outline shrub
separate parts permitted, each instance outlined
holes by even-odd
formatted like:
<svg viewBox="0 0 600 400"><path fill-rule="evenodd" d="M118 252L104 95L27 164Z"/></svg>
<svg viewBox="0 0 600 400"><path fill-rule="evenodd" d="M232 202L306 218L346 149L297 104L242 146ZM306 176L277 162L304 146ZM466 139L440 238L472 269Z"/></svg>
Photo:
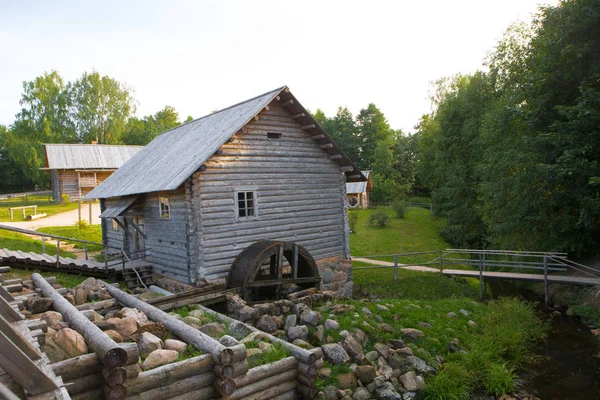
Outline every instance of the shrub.
<svg viewBox="0 0 600 400"><path fill-rule="evenodd" d="M69 196L66 194L62 194L61 199L62 204L67 205L69 205L71 202Z"/></svg>
<svg viewBox="0 0 600 400"><path fill-rule="evenodd" d="M369 219L369 223L373 225L374 224L375 224L381 227L385 227L389 223L390 217L385 211L381 210L377 210L370 215Z"/></svg>
<svg viewBox="0 0 600 400"><path fill-rule="evenodd" d="M84 220L79 220L73 225L76 227L80 230L84 230L85 229L88 227L88 223Z"/></svg>
<svg viewBox="0 0 600 400"><path fill-rule="evenodd" d="M471 390L471 380L468 372L461 366L455 363L451 362L446 364L444 368L439 373L428 380L424 389L426 395L426 399L431 400L467 400L471 398L470 394Z"/></svg>
<svg viewBox="0 0 600 400"><path fill-rule="evenodd" d="M406 202L402 201L396 201L394 202L393 202L392 206L397 217L402 219L403 218L404 218L406 212L407 206Z"/></svg>
<svg viewBox="0 0 600 400"><path fill-rule="evenodd" d="M348 222L351 233L356 233L356 227L358 219L359 216L357 211L349 211L348 214Z"/></svg>
<svg viewBox="0 0 600 400"><path fill-rule="evenodd" d="M483 380L484 385L487 392L497 398L506 393L514 391L516 387L516 382L517 376L515 373L513 368L509 367L505 364L493 364L487 371Z"/></svg>

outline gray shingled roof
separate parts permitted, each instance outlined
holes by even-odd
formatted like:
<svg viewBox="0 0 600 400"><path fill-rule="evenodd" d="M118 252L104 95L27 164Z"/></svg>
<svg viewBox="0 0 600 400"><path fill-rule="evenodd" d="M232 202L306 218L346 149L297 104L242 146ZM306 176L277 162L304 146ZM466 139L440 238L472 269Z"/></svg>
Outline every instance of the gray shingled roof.
<svg viewBox="0 0 600 400"><path fill-rule="evenodd" d="M279 95L294 99L285 86L174 128L161 134L102 183L84 197L85 199L106 198L153 192L173 190L177 188L196 171L224 144L266 106ZM332 142L325 132L299 103L295 102L291 108L294 113L302 112L306 115L301 123L315 124L318 133L323 133L326 141ZM354 167L353 175L346 173L350 180L360 180L365 179L344 154L342 158L335 161L341 166ZM344 153L334 143L335 152Z"/></svg>
<svg viewBox="0 0 600 400"><path fill-rule="evenodd" d="M349 194L357 194L365 192L367 187L367 181L369 176L370 172L369 170L361 171L361 172L367 179L367 180L358 182L348 182L346 185L346 193Z"/></svg>
<svg viewBox="0 0 600 400"><path fill-rule="evenodd" d="M115 169L119 168L141 149L144 147L142 146L102 145L82 144L45 144L47 164L44 170L63 169Z"/></svg>

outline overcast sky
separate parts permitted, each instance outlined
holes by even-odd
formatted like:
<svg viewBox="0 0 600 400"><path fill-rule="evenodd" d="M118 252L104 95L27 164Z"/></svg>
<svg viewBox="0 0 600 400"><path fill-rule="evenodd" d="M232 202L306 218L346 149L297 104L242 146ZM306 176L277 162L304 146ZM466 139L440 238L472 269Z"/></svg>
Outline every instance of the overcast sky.
<svg viewBox="0 0 600 400"><path fill-rule="evenodd" d="M354 114L373 101L384 113L393 128L411 132L422 114L430 111L428 96L432 81L444 76L475 71L509 25L519 19L526 19L543 3L556 4L556 0L484 0L308 1L112 1L24 1L0 0L0 124L10 125L19 109L23 81L31 80L47 71L57 70L66 81L77 79L83 72L96 70L134 88L138 117L153 113L167 105L174 106L183 120L189 114L195 118L286 84L304 106L313 111L321 107L329 117L335 113L338 106L347 106Z"/></svg>

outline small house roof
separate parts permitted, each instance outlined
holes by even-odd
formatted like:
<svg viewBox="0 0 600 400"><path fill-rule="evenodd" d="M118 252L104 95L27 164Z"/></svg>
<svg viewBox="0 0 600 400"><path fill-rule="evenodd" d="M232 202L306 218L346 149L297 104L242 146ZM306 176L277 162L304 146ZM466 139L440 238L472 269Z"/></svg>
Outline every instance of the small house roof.
<svg viewBox="0 0 600 400"><path fill-rule="evenodd" d="M323 129L289 91L288 87L284 86L176 127L161 134L157 137L102 183L85 196L85 199L104 198L123 196L176 189L195 172L225 143L268 105L273 101L280 101L286 104L289 111L296 116L296 120L312 135L319 135L318 143L328 145L324 148L328 155L337 155L335 159L345 173L348 181L358 181L366 179L352 162L332 140Z"/></svg>
<svg viewBox="0 0 600 400"><path fill-rule="evenodd" d="M118 169L134 155L144 147L142 146L108 145L86 144L45 144L46 158L46 166L42 170L69 169L78 169L82 170L87 169Z"/></svg>
<svg viewBox="0 0 600 400"><path fill-rule="evenodd" d="M346 185L346 193L349 194L357 194L365 192L367 189L367 184L369 179L370 171L371 170L365 170L360 172L366 177L366 181L352 182L348 182Z"/></svg>

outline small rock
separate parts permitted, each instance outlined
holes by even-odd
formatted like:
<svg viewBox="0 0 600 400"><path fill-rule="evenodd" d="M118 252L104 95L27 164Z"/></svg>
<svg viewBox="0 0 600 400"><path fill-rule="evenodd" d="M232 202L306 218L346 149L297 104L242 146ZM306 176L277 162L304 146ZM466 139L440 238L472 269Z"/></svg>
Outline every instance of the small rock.
<svg viewBox="0 0 600 400"><path fill-rule="evenodd" d="M367 341L368 337L365 332L358 328L357 327L354 331L353 335L356 340L360 343L363 344Z"/></svg>
<svg viewBox="0 0 600 400"><path fill-rule="evenodd" d="M399 380L407 391L417 391L422 389L424 385L424 379L421 377L416 375L413 371L410 371L405 374L399 377Z"/></svg>
<svg viewBox="0 0 600 400"><path fill-rule="evenodd" d="M390 346L379 343L375 343L374 348L381 356L387 359L389 356Z"/></svg>
<svg viewBox="0 0 600 400"><path fill-rule="evenodd" d="M143 332L140 336L138 343L139 355L143 357L151 353L156 350L162 349L162 343L161 339L149 332Z"/></svg>
<svg viewBox="0 0 600 400"><path fill-rule="evenodd" d="M115 330L122 336L124 340L131 340L133 333L137 331L138 327L137 322L134 318L129 317L125 318L110 318L104 321Z"/></svg>
<svg viewBox="0 0 600 400"><path fill-rule="evenodd" d="M334 343L336 344L326 344L322 346L322 349L325 359L334 364L340 364L345 363L350 361L350 357L344 349L340 344Z"/></svg>
<svg viewBox="0 0 600 400"><path fill-rule="evenodd" d="M359 380L365 385L370 383L374 380L377 375L377 373L376 368L371 365L360 365L362 366L357 366L355 372Z"/></svg>
<svg viewBox="0 0 600 400"><path fill-rule="evenodd" d="M384 332L390 333L394 333L395 332L394 328L390 325L386 323L381 323L377 325L378 329Z"/></svg>
<svg viewBox="0 0 600 400"><path fill-rule="evenodd" d="M384 384L377 388L376 391L377 399L382 400L402 400L402 396L398 393L390 382L384 382Z"/></svg>
<svg viewBox="0 0 600 400"><path fill-rule="evenodd" d="M189 325L196 328L196 329L203 325L202 319L194 317L187 315L189 316L187 316L183 318L183 322L184 322Z"/></svg>
<svg viewBox="0 0 600 400"><path fill-rule="evenodd" d="M395 353L398 354L405 356L412 356L413 354L413 352L411 348L409 347L403 347L405 348L397 349L396 349Z"/></svg>
<svg viewBox="0 0 600 400"><path fill-rule="evenodd" d="M47 311L51 308L53 304L53 300L49 298L41 297L43 298L35 298L31 299L31 298L27 300L27 307L31 312L32 314L36 314L43 313Z"/></svg>
<svg viewBox="0 0 600 400"><path fill-rule="evenodd" d="M168 350L172 350L176 351L180 354L185 353L187 349L187 344L184 342L179 340L173 339L166 339L164 343L164 349Z"/></svg>
<svg viewBox="0 0 600 400"><path fill-rule="evenodd" d="M189 312L188 315L189 316L197 318L201 318L205 316L205 312L203 310L199 309L196 309Z"/></svg>
<svg viewBox="0 0 600 400"><path fill-rule="evenodd" d="M347 389L356 387L357 382L355 374L352 372L347 372L349 373L339 374L338 377L338 387L341 389Z"/></svg>
<svg viewBox="0 0 600 400"><path fill-rule="evenodd" d="M287 334L288 336L288 340L292 342L297 339L299 339L306 340L308 336L308 329L309 328L304 325L300 325L298 326L292 327L288 330Z"/></svg>
<svg viewBox="0 0 600 400"><path fill-rule="evenodd" d="M389 308L383 305L379 304L376 305L376 306L379 310L384 311L389 311Z"/></svg>
<svg viewBox="0 0 600 400"><path fill-rule="evenodd" d="M340 327L339 322L336 321L331 319L326 319L324 323L324 325L325 329L329 329L333 330L338 331Z"/></svg>
<svg viewBox="0 0 600 400"><path fill-rule="evenodd" d="M65 328L58 331L53 337L54 342L59 346L71 357L76 357L88 353L88 348L83 337L79 333L72 329L68 328Z"/></svg>
<svg viewBox="0 0 600 400"><path fill-rule="evenodd" d="M456 313L452 312L448 312L450 313L447 313L447 317L452 318L456 318L458 317Z"/></svg>
<svg viewBox="0 0 600 400"><path fill-rule="evenodd" d="M246 337L252 333L252 332L246 325L241 322L237 321L235 321L230 323L228 331L230 335L239 340L240 340Z"/></svg>
<svg viewBox="0 0 600 400"><path fill-rule="evenodd" d="M76 288L74 293L74 297L75 305L79 305L84 304L87 302L87 293L84 289L80 288Z"/></svg>
<svg viewBox="0 0 600 400"><path fill-rule="evenodd" d="M348 335L344 340L342 344L344 348L349 355L353 357L355 357L358 355L363 353L363 348L359 342L351 335Z"/></svg>
<svg viewBox="0 0 600 400"><path fill-rule="evenodd" d="M250 356L258 355L262 354L262 351L258 348L250 348L252 349L247 349L247 358L252 357Z"/></svg>
<svg viewBox="0 0 600 400"><path fill-rule="evenodd" d="M430 324L425 322L419 322L419 326L427 329L431 329L434 327Z"/></svg>
<svg viewBox="0 0 600 400"><path fill-rule="evenodd" d="M270 343L264 342L259 342L258 344L258 348L260 349L262 353L268 353L274 350L274 346Z"/></svg>
<svg viewBox="0 0 600 400"><path fill-rule="evenodd" d="M260 316L260 317L256 323L256 328L266 332L268 333L272 333L276 331L278 327L277 321L275 320L273 316L266 314L265 314Z"/></svg>
<svg viewBox="0 0 600 400"><path fill-rule="evenodd" d="M121 335L115 330L110 329L103 332L108 335L111 339L117 343L122 343L123 341L123 339Z"/></svg>
<svg viewBox="0 0 600 400"><path fill-rule="evenodd" d="M388 358L388 363L391 368L395 370L404 370L406 363L406 357L405 357L400 354L396 353L392 355Z"/></svg>
<svg viewBox="0 0 600 400"><path fill-rule="evenodd" d="M367 307L363 307L361 310L363 314L369 317L372 317L372 313Z"/></svg>
<svg viewBox="0 0 600 400"><path fill-rule="evenodd" d="M400 349L406 347L403 341L398 339L391 339L390 341L389 339L389 344L395 349Z"/></svg>
<svg viewBox="0 0 600 400"><path fill-rule="evenodd" d="M215 322L214 322L207 324L200 327L199 330L209 336L214 337L212 338L217 338L221 336L225 333L225 328L223 324Z"/></svg>
<svg viewBox="0 0 600 400"><path fill-rule="evenodd" d="M313 346L308 342L301 339L295 339L292 343L297 346L308 350L309 349L313 348Z"/></svg>
<svg viewBox="0 0 600 400"><path fill-rule="evenodd" d="M159 366L168 364L173 362L177 360L179 356L178 352L174 350L166 350L158 349L149 354L141 366L142 370L146 371Z"/></svg>
<svg viewBox="0 0 600 400"><path fill-rule="evenodd" d="M345 338L346 337L351 334L350 333L350 332L346 330L343 330L339 332L339 334L340 336Z"/></svg>
<svg viewBox="0 0 600 400"><path fill-rule="evenodd" d="M318 370L317 373L319 377L327 377L331 376L332 372L333 371L329 368L322 368Z"/></svg>
<svg viewBox="0 0 600 400"><path fill-rule="evenodd" d="M71 293L67 293L64 297L71 305L75 305L75 301L74 297Z"/></svg>
<svg viewBox="0 0 600 400"><path fill-rule="evenodd" d="M323 399L326 400L338 400L337 391L338 391L336 387L334 386L329 386L323 389Z"/></svg>
<svg viewBox="0 0 600 400"><path fill-rule="evenodd" d="M235 346L236 345L240 342L233 337L228 335L224 335L218 340L221 344L227 347Z"/></svg>
<svg viewBox="0 0 600 400"><path fill-rule="evenodd" d="M125 307L120 310L121 317L124 318L130 317L135 319L138 324L138 326L142 326L147 324L150 322L149 321L146 315L141 311L135 308L131 308Z"/></svg>
<svg viewBox="0 0 600 400"><path fill-rule="evenodd" d="M318 325L315 330L314 334L312 335L314 340L319 344L323 343L325 339L325 330L323 325Z"/></svg>
<svg viewBox="0 0 600 400"><path fill-rule="evenodd" d="M377 351L371 351L366 354L366 358L370 361L374 361L378 359L380 355L379 354Z"/></svg>
<svg viewBox="0 0 600 400"><path fill-rule="evenodd" d="M475 321L471 320L470 320L466 323L471 327L477 327L478 325Z"/></svg>
<svg viewBox="0 0 600 400"><path fill-rule="evenodd" d="M424 375L435 374L435 369L428 365L427 365L425 361L415 356L407 356L406 359L406 365L408 370L413 370L420 374Z"/></svg>
<svg viewBox="0 0 600 400"><path fill-rule="evenodd" d="M465 316L467 317L471 314L466 310L464 309L460 309L459 312L460 313Z"/></svg>
<svg viewBox="0 0 600 400"><path fill-rule="evenodd" d="M371 398L371 395L368 390L363 387L358 387L354 393L352 397L353 400L367 400Z"/></svg>

